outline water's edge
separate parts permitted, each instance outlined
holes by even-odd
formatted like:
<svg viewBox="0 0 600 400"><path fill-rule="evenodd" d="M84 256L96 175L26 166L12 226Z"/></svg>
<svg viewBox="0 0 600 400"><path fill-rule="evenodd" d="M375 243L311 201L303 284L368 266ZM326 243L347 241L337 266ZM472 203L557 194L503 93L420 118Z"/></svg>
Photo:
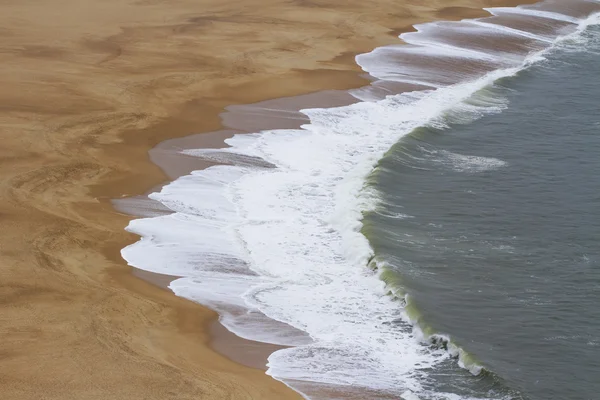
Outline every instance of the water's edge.
<svg viewBox="0 0 600 400"><path fill-rule="evenodd" d="M377 202L376 194L364 192L365 180L391 145L423 124L444 123L439 118L448 116L460 104L461 117L476 118L488 112L499 112L504 106L485 96L481 90L498 79L512 75L543 58L543 48L529 54L515 66L506 65L474 80L456 83L426 81L422 73L417 79L405 79L419 68L410 68L398 75L398 65L388 65L380 60L387 47L357 57L357 62L369 73L380 80L368 87L350 92L354 98L339 92L316 95L330 98L329 104L350 104L359 100L364 101L336 109L313 109L296 112L302 108L288 108L283 119L311 123L302 130L273 131L234 137L226 141L230 148L210 150L183 150L178 157L192 157L208 165L209 169L197 170L167 186L158 194L150 195L149 215L154 215L152 223L133 221L128 230L142 235L142 247L134 245L123 250L123 256L132 266L162 273L167 266L170 274L186 276L170 284L175 293L199 302L220 312L224 326L242 337L294 347L273 358L269 365L269 373L284 382L313 381L300 370L281 367L293 357L306 357L292 353L294 349L317 347L318 339L324 332L302 329L307 324L284 315L281 310L271 309L265 313L263 301L280 288L281 278L273 279L274 270L264 270L248 262L248 250L238 246L259 234L254 225L243 226L238 212L220 208L227 202L237 201L241 188L220 195L215 192L240 181L247 174L252 173L259 177L272 176L273 167L288 169L295 165L294 154L283 154L285 160L272 151L264 152L265 139L275 143L275 148L283 149L275 136L289 135L288 139L299 141L298 135L311 131L314 136L324 127L343 130L340 125L360 119L373 112L372 104L388 107L387 113L377 108L381 118L390 118L403 133L382 139L375 150L362 161L360 170L350 172L363 184L345 189L355 195L350 212L355 218L338 220L337 230L343 233L340 240L353 240L353 248L343 250L354 259L353 265L369 266L384 283L383 288L358 269L355 276L369 279L368 287L376 292L375 301L380 301L381 295L392 294L404 307L398 311L397 303L384 307L380 318L400 317L415 328L399 337L393 332L388 332L388 340L414 338L435 345L425 352L419 347L411 350L420 363L432 367L436 364L429 357L444 357L440 351L458 359L460 364L475 374L479 374L483 367L452 342L449 336L419 326L408 295L386 273L386 266L378 263L362 231L362 213L375 209ZM200 224L211 229L229 229L232 225L250 230L249 236L238 235L233 250L228 248L231 237L202 234L189 243L189 235L195 237L198 231L189 231L191 224ZM190 190L190 183L201 190L192 195L212 199L212 205L185 204L178 196ZM324 377L317 389L328 391L328 386L342 381L347 385L355 384L350 375L334 375L332 379ZM403 39L414 46L425 46L429 39L425 40L417 34L428 31L427 25L417 27L419 33L404 35ZM423 388L410 377L401 394L408 399ZM207 255L189 259L189 252L172 251L180 242L188 242L195 253ZM372 389L382 398L393 391L394 381ZM170 250L167 264L155 252L148 250L156 246ZM162 225L168 217L175 234L165 237ZM547 13L541 17L573 24L573 17L562 19ZM201 271L198 264L214 263L215 268ZM342 138L333 148L352 146ZM302 393L304 385L295 383L291 387ZM307 193L311 197L324 195L317 186L316 193ZM399 122L397 115L400 111L409 115ZM475 51L469 50L463 58L471 59ZM340 211L320 204L334 215ZM328 157L332 148L324 147L324 158ZM264 335L252 336L262 329L268 332ZM515 11L503 9L498 13L511 14ZM235 274L222 274L222 267ZM592 20L578 23L580 29ZM353 111L353 116L342 114L348 110ZM261 115L276 120L277 115ZM450 46L443 49L455 51L456 47ZM328 361L320 359L318 363L327 365ZM311 181L304 181L300 187L305 187ZM298 161L306 164L312 161L305 159ZM287 231L275 229L282 236ZM289 228L287 221L280 228ZM264 197L259 197L261 202L269 201ZM486 62L498 62L489 57ZM210 168L220 164L220 169ZM155 258L149 262L148 255ZM329 218L333 226L337 223ZM262 104L255 109L265 108ZM298 276L299 281L307 278Z"/></svg>

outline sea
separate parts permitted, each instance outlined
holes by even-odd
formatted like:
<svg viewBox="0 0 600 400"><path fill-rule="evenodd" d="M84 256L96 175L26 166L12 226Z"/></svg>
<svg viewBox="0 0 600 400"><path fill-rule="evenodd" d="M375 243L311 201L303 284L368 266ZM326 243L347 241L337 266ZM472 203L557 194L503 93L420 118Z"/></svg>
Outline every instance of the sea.
<svg viewBox="0 0 600 400"><path fill-rule="evenodd" d="M182 154L223 162L179 178L149 196L172 212L132 221L128 228L142 238L121 252L131 266L180 277L169 286L177 294L218 310L222 325L244 338L283 346L269 357L267 373L311 399L498 400L598 400L600 391L600 1L550 0L530 6L487 8L490 17L452 22L429 22L399 36L398 45L382 47L355 59L372 80L371 85L348 92L357 101L347 106L301 110L308 122L297 129L277 129L232 136L223 149L183 149Z"/></svg>

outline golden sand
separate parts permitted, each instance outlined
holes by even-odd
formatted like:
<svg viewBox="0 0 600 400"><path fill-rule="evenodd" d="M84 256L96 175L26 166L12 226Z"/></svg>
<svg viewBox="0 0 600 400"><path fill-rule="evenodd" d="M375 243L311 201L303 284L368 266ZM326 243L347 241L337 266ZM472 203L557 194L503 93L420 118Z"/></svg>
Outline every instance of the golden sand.
<svg viewBox="0 0 600 400"><path fill-rule="evenodd" d="M216 353L206 344L214 313L133 276L118 253L121 248L137 239L123 230L130 219L111 208L110 198L139 194L166 179L162 172L148 160L147 150L164 139L220 128L217 116L224 106L327 89L343 89L362 85L352 54L397 41L393 34L425 20L480 15L483 6L506 5L510 1L441 0L424 2L420 0L296 0L288 1L266 0L0 0L0 396L3 400L76 399L283 399L300 397L259 370L241 366Z"/></svg>

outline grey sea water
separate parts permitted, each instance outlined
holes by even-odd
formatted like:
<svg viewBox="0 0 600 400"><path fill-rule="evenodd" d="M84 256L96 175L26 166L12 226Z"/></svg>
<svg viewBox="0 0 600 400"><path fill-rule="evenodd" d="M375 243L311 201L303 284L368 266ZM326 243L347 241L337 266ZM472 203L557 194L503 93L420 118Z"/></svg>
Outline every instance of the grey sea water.
<svg viewBox="0 0 600 400"><path fill-rule="evenodd" d="M372 245L379 263L387 265L383 277L391 287L409 295L408 313L428 333L444 335L467 352L464 362L483 366L486 370L476 378L452 362L429 374L428 383L439 390L482 398L494 393L517 399L546 400L600 400L600 76L600 26L591 26L575 41L565 42L546 55L547 59L485 89L485 95L503 99L508 106L503 112L466 123L451 123L457 116L448 115L448 128L422 127L402 139L386 155L368 181L383 198L378 210L365 215L363 230Z"/></svg>

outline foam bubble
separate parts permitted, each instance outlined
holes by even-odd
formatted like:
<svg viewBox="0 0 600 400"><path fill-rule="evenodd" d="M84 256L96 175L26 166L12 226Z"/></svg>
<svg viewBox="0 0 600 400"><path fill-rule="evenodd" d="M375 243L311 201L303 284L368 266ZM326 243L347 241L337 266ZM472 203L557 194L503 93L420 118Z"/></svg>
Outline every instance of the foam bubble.
<svg viewBox="0 0 600 400"><path fill-rule="evenodd" d="M427 162L438 163L457 172L477 173L497 169L506 166L506 162L495 158L488 157L464 155L443 150L429 150L423 147L420 147L421 151L425 153Z"/></svg>

